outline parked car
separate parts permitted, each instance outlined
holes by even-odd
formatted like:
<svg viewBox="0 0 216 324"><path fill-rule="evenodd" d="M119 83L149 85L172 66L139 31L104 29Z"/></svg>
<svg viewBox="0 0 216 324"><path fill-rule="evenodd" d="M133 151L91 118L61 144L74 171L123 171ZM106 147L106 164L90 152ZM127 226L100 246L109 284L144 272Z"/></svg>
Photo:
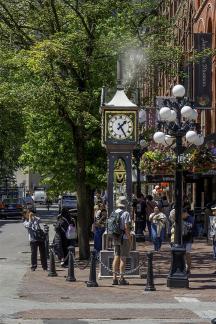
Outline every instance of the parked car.
<svg viewBox="0 0 216 324"><path fill-rule="evenodd" d="M2 201L3 208L0 209L0 217L6 219L12 217L16 217L20 218L22 217L23 209L26 208L26 205L24 200L20 198L7 198Z"/></svg>
<svg viewBox="0 0 216 324"><path fill-rule="evenodd" d="M65 208L70 210L73 209L71 210L76 210L77 208L77 199L76 195L62 195L62 196L59 200L59 212L61 212L62 208Z"/></svg>

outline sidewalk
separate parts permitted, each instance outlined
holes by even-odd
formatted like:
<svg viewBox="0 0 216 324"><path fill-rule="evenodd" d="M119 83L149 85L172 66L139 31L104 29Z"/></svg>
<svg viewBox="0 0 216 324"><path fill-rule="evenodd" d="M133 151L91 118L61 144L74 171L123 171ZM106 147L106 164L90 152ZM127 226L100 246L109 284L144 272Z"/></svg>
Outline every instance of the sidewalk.
<svg viewBox="0 0 216 324"><path fill-rule="evenodd" d="M211 275L216 269L216 263L212 258L212 247L207 244L205 240L196 240L193 245L192 260L192 273L189 278L190 284L190 289L170 289L166 287L167 276L170 265L170 248L167 243L162 246L162 250L158 253L154 253L153 263L155 279L155 285L156 291L147 293L144 289L146 284L146 278L129 278L130 286L112 286L112 278L97 280L99 287L95 288L87 287L85 282L89 279L89 267L84 270L80 270L76 266L75 271L76 282L68 282L64 279L67 275L67 269L62 268L56 263L58 277L48 277L46 272L39 268L34 272L28 270L20 287L19 292L19 298L24 301L31 301L45 306L16 313L14 318L31 319L39 319L43 318L50 319L122 319L145 319L145 322L156 319L167 320L166 323L170 322L177 323L210 323L210 319L216 317L216 275ZM141 259L146 260L146 252L152 250L152 246L150 242L138 243L137 249L141 254ZM146 269L146 262L143 268L145 277Z"/></svg>

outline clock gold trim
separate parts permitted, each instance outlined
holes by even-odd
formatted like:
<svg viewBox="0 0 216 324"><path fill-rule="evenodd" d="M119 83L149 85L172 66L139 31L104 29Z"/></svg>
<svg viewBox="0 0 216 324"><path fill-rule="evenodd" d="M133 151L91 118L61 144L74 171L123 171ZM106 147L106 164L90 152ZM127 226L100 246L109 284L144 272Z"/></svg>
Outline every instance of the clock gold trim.
<svg viewBox="0 0 216 324"><path fill-rule="evenodd" d="M112 142L112 141L116 143L117 144L132 143L137 142L137 131L138 133L137 126L138 114L137 110L129 110L131 111L125 110L112 111L110 110L106 110L104 111L103 126L103 140L105 145L108 141ZM130 139L129 137L122 139L118 139L111 136L109 136L108 123L111 118L116 115L120 115L122 114L128 116L129 116L133 123L133 127L132 138ZM110 118L109 116L110 114Z"/></svg>

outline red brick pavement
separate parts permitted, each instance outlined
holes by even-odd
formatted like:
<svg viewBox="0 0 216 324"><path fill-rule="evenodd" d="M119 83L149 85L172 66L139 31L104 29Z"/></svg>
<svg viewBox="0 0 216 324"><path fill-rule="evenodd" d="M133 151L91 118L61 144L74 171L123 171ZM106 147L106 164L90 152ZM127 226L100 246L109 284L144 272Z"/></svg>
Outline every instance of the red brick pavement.
<svg viewBox="0 0 216 324"><path fill-rule="evenodd" d="M216 269L216 263L212 258L212 247L207 244L205 240L197 241L193 244L192 261L192 273L189 279L190 285L190 289L170 289L166 287L167 274L170 266L170 249L168 244L163 244L161 252L155 253L153 258L156 292L148 292L144 291L146 280L145 278L129 278L130 286L111 286L112 278L98 280L99 287L95 288L87 287L85 282L89 279L89 268L82 270L75 268L75 272L76 282L67 282L65 278L67 274L67 269L62 269L57 265L57 269L58 277L48 277L46 272L40 269L40 268L34 272L28 271L25 276L19 291L19 298L38 301L50 302L97 303L144 303L149 304L149 309L141 310L132 310L125 312L125 310L118 310L118 318L128 317L129 318L148 318L151 313L151 318L163 318L164 314L162 309L156 309L152 312L151 307L151 303L177 303L175 297L194 297L201 301L216 301L216 275L211 275ZM23 318L47 318L48 312L52 318L60 318L64 312L64 318L106 318L115 317L116 310L94 310L88 309L88 311L80 310L73 310L39 311L34 310L26 313L22 313ZM185 310L183 316L180 309L166 311L166 318L174 318L178 319L190 317L197 318L194 313L192 317L190 310ZM139 243L137 248L145 258L145 253L153 248L149 242ZM144 274L146 271L146 266L144 266Z"/></svg>

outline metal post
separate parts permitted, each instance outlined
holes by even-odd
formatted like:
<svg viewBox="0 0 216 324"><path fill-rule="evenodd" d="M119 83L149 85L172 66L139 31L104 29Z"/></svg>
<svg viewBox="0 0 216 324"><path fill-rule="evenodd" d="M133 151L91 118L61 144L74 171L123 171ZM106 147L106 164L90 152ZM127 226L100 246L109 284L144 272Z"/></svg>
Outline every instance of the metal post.
<svg viewBox="0 0 216 324"><path fill-rule="evenodd" d="M76 281L76 279L74 273L74 260L75 250L74 246L70 246L68 247L69 253L68 270L68 277L67 275L66 281L72 282Z"/></svg>
<svg viewBox="0 0 216 324"><path fill-rule="evenodd" d="M45 248L47 259L49 258L49 226L46 224L44 224L45 240Z"/></svg>
<svg viewBox="0 0 216 324"><path fill-rule="evenodd" d="M189 283L188 278L186 273L185 260L185 249L182 244L182 182L183 178L181 157L182 155L182 143L181 122L181 118L180 103L178 100L178 108L176 111L177 115L177 119L176 123L178 127L178 130L176 134L176 161L175 184L175 237L174 244L171 250L172 255L170 272L168 276L167 282L167 286L171 288L189 288Z"/></svg>
<svg viewBox="0 0 216 324"><path fill-rule="evenodd" d="M140 197L141 193L141 181L140 166L140 152L137 152L136 163L137 179L137 197Z"/></svg>
<svg viewBox="0 0 216 324"><path fill-rule="evenodd" d="M153 252L148 252L147 255L147 280L146 284L145 291L155 291L156 289L154 285L154 281L153 268Z"/></svg>
<svg viewBox="0 0 216 324"><path fill-rule="evenodd" d="M54 244L52 244L54 243L50 244L50 252L49 267L49 271L48 276L53 277L57 276L56 267L55 269L55 264L54 249L53 251L54 247Z"/></svg>
<svg viewBox="0 0 216 324"><path fill-rule="evenodd" d="M96 280L96 251L92 251L91 253L91 257L90 270L89 281L87 281L87 287L98 287L98 284Z"/></svg>

